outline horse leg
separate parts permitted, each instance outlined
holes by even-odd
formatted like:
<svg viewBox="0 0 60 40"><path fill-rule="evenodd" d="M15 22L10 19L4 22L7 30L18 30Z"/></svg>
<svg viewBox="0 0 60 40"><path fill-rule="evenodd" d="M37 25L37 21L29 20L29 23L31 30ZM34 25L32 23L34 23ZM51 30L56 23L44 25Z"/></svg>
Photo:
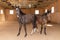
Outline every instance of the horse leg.
<svg viewBox="0 0 60 40"><path fill-rule="evenodd" d="M26 38L27 35L26 24L24 24L25 36Z"/></svg>
<svg viewBox="0 0 60 40"><path fill-rule="evenodd" d="M37 31L38 33L38 28L36 23L34 24L35 26L33 28L35 33Z"/></svg>
<svg viewBox="0 0 60 40"><path fill-rule="evenodd" d="M41 29L40 34L42 34L43 26L43 24L41 24Z"/></svg>
<svg viewBox="0 0 60 40"><path fill-rule="evenodd" d="M18 37L20 35L21 27L22 29L22 24L20 24L19 29L19 31L17 35Z"/></svg>
<svg viewBox="0 0 60 40"><path fill-rule="evenodd" d="M34 19L32 23L33 25L34 32L37 31L38 28L36 23L37 19L36 15L34 15Z"/></svg>
<svg viewBox="0 0 60 40"><path fill-rule="evenodd" d="M46 36L46 24L44 27L44 33Z"/></svg>
<svg viewBox="0 0 60 40"><path fill-rule="evenodd" d="M36 33L36 29L38 32L37 28L38 29L36 22L32 22L33 26L33 29L31 33L32 35L35 31Z"/></svg>

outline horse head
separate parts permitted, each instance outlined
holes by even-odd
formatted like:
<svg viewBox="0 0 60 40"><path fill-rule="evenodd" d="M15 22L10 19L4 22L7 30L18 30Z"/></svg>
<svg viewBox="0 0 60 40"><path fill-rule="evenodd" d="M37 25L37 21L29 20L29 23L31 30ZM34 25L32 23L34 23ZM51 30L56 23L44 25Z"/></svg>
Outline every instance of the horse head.
<svg viewBox="0 0 60 40"><path fill-rule="evenodd" d="M22 12L21 8L18 7L20 6L16 6L16 9L17 17L24 15L26 14Z"/></svg>
<svg viewBox="0 0 60 40"><path fill-rule="evenodd" d="M51 13L51 10L47 10L47 13Z"/></svg>
<svg viewBox="0 0 60 40"><path fill-rule="evenodd" d="M20 15L20 10L19 6L15 6L16 10L17 17L21 16Z"/></svg>

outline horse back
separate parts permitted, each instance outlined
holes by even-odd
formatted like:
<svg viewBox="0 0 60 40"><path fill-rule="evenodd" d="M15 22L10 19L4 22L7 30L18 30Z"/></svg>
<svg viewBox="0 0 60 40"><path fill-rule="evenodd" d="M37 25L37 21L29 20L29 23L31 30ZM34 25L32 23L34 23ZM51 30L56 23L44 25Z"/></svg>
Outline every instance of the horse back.
<svg viewBox="0 0 60 40"><path fill-rule="evenodd" d="M30 14L22 16L23 21L22 19L22 21L26 23L31 23L34 19L34 15Z"/></svg>

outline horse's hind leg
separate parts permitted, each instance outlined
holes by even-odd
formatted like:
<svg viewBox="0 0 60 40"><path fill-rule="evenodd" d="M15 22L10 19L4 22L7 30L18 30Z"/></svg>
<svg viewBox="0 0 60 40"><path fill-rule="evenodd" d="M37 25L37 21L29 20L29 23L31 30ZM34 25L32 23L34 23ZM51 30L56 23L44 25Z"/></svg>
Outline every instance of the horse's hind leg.
<svg viewBox="0 0 60 40"><path fill-rule="evenodd" d="M27 35L26 24L24 24L25 36L26 38Z"/></svg>
<svg viewBox="0 0 60 40"><path fill-rule="evenodd" d="M39 30L37 30L38 28L36 22L37 21L33 22L32 21L33 29L31 33L32 34L37 31Z"/></svg>
<svg viewBox="0 0 60 40"><path fill-rule="evenodd" d="M21 28L22 28L22 24L18 24L21 26L19 26L19 30L17 36L21 35L20 34Z"/></svg>

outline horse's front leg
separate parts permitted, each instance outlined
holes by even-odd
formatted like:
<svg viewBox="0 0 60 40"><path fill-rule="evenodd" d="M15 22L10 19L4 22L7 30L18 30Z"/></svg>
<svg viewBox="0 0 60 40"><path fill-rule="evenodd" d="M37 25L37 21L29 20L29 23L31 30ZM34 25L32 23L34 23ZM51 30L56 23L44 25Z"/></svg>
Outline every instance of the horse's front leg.
<svg viewBox="0 0 60 40"><path fill-rule="evenodd" d="M41 27L40 34L42 34L43 26L43 24L41 24Z"/></svg>
<svg viewBox="0 0 60 40"><path fill-rule="evenodd" d="M47 34L46 31L46 23L44 26L44 34L46 35Z"/></svg>
<svg viewBox="0 0 60 40"><path fill-rule="evenodd" d="M20 34L21 28L22 28L22 24L19 24L19 30L17 36L21 35Z"/></svg>
<svg viewBox="0 0 60 40"><path fill-rule="evenodd" d="M26 24L24 24L25 36L26 38L27 35Z"/></svg>

